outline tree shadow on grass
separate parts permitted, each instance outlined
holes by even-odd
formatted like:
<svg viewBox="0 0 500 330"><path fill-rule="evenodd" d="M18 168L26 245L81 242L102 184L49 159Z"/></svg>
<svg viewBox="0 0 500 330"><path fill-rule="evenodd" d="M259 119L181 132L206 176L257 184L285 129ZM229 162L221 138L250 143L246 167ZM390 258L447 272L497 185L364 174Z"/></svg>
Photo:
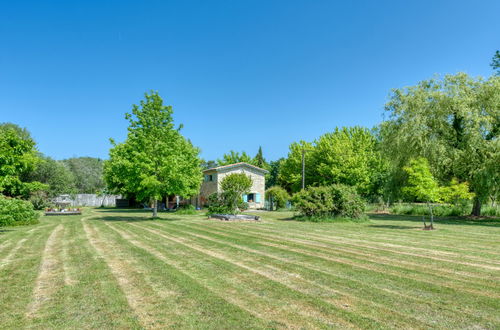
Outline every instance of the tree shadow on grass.
<svg viewBox="0 0 500 330"><path fill-rule="evenodd" d="M479 219L461 216L462 217L435 217L433 222L437 225L439 224L462 225L483 226L496 227L500 227L500 219L496 218L479 218ZM418 222L422 223L422 216L405 215L385 214L369 214L370 219L376 220L387 221L407 221ZM429 216L425 216L426 222L430 222Z"/></svg>
<svg viewBox="0 0 500 330"><path fill-rule="evenodd" d="M135 222L154 221L162 222L179 221L183 219L179 218L156 218L154 219L150 217L144 217L124 216L119 215L115 216L102 216L97 218L89 219L91 220L98 221L119 222Z"/></svg>
<svg viewBox="0 0 500 330"><path fill-rule="evenodd" d="M369 225L368 227L378 228L391 229L400 229L404 230L413 229L421 229L421 225L420 227L414 226L408 226L390 225Z"/></svg>
<svg viewBox="0 0 500 330"><path fill-rule="evenodd" d="M13 231L12 229L0 229L0 234L1 234Z"/></svg>

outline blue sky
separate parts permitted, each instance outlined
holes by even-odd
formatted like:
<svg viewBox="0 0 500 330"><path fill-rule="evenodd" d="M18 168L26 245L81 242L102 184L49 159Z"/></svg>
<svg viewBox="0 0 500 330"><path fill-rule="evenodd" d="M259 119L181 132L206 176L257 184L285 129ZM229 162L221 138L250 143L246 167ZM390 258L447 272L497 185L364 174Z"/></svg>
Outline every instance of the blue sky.
<svg viewBox="0 0 500 330"><path fill-rule="evenodd" d="M176 122L184 124L183 134L202 150L202 158L215 159L232 149L254 155L261 144L266 158L273 160L287 155L289 143L302 139L310 141L338 126L360 125L371 127L382 121L383 106L391 89L411 85L435 75L463 71L475 76L488 76L492 74L489 64L496 49L500 49L500 1L283 1L233 0L219 1L6 1L0 0L0 122L13 122L29 129L36 140L40 151L56 159L78 156L107 157L110 137L120 141L125 138L127 123L123 115L150 89L158 90L168 105L173 105Z"/></svg>

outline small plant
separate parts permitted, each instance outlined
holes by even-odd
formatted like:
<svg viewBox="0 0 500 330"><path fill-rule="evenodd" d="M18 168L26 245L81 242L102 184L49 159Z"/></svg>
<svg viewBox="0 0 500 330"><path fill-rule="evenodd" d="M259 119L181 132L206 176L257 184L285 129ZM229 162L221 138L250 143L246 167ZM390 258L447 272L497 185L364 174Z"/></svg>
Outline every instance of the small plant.
<svg viewBox="0 0 500 330"><path fill-rule="evenodd" d="M0 195L0 226L9 226L24 225L35 224L39 222L38 218L39 214L34 210L33 206L30 202L22 200L12 198L8 198Z"/></svg>

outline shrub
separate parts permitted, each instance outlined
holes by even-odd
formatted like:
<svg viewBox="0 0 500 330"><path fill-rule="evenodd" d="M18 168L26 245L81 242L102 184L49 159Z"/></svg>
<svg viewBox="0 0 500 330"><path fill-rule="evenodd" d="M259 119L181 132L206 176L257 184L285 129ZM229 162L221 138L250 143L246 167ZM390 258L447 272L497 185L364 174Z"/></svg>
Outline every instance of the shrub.
<svg viewBox="0 0 500 330"><path fill-rule="evenodd" d="M276 210L282 209L286 207L286 203L290 200L290 197L287 191L281 187L277 186L273 186L266 191L266 197L270 202L270 204L271 210L278 209Z"/></svg>
<svg viewBox="0 0 500 330"><path fill-rule="evenodd" d="M234 214L240 211L248 209L248 204L242 200L241 196L234 192L223 192L221 193L215 193L209 196L208 201L208 215L215 214ZM236 199L236 205L233 204Z"/></svg>
<svg viewBox="0 0 500 330"><path fill-rule="evenodd" d="M182 205L176 210L176 214L185 215L193 215L197 213L195 208L194 206L190 204L185 204L187 205Z"/></svg>
<svg viewBox="0 0 500 330"><path fill-rule="evenodd" d="M299 211L300 215L313 218L332 218L336 217L353 219L362 218L365 205L364 202L353 187L339 184L335 184L330 186L316 187L311 187L294 195L293 200L295 208Z"/></svg>
<svg viewBox="0 0 500 330"><path fill-rule="evenodd" d="M38 223L39 214L35 212L33 206L30 202L17 199L0 196L0 226L8 226L23 225L34 224Z"/></svg>

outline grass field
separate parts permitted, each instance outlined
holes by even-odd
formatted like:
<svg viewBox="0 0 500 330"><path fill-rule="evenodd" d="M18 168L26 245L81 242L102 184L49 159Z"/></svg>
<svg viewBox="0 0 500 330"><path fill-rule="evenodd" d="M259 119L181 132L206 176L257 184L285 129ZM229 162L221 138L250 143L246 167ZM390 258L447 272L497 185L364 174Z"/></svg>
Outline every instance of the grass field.
<svg viewBox="0 0 500 330"><path fill-rule="evenodd" d="M500 222L490 221L476 222L436 220L436 231L423 231L417 218L374 215L368 223L305 223L285 220L292 214L282 213L261 213L263 222L221 222L203 217L161 214L161 220L146 220L150 213L105 209L88 209L83 216L42 217L40 225L0 229L0 328L159 328L170 327L193 328L433 328L500 328Z"/></svg>

